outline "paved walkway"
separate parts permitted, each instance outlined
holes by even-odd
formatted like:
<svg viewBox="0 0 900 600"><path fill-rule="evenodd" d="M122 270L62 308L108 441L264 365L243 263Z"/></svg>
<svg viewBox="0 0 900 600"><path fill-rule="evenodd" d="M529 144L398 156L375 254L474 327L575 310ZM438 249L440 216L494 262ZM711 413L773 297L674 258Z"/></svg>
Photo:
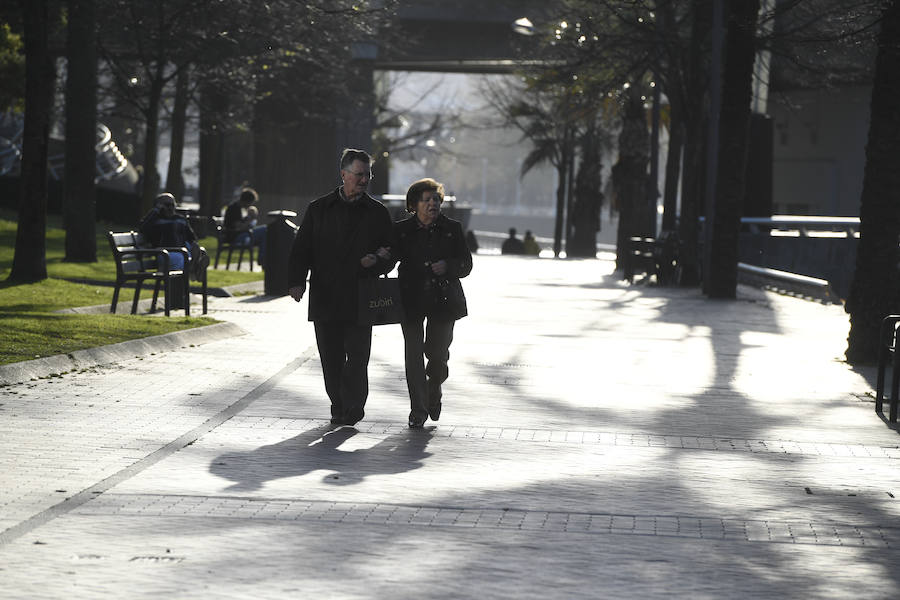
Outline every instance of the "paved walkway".
<svg viewBox="0 0 900 600"><path fill-rule="evenodd" d="M465 284L472 316L458 323L441 421L421 431L408 431L400 327L375 328L366 419L355 428L332 429L305 302L259 297L213 298L211 315L237 324L247 334L0 389L0 598L777 598L897 598L900 589L900 437L874 413L868 380L841 362L849 322L840 308L743 288L737 301L709 301L696 291L625 285L613 278L609 261L562 261L479 255Z"/></svg>

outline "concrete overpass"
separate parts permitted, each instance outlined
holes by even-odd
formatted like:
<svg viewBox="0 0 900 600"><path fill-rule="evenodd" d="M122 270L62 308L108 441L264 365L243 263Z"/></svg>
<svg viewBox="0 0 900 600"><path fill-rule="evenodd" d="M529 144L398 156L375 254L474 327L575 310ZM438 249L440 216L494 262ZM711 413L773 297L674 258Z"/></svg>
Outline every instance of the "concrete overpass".
<svg viewBox="0 0 900 600"><path fill-rule="evenodd" d="M521 19L537 24L552 17L556 2L544 0L414 0L402 3L393 26L394 35L405 41L380 52L375 61L375 69L439 72L474 73L509 73L524 61L530 61L538 58L529 48L528 32Z"/></svg>

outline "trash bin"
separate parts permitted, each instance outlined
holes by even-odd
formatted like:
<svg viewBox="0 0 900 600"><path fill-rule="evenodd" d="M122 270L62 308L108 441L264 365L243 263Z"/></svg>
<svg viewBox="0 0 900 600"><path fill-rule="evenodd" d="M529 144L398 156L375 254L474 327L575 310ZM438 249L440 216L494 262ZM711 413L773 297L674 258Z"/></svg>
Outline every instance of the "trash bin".
<svg viewBox="0 0 900 600"><path fill-rule="evenodd" d="M286 210L277 210L268 212L269 221L266 232L266 250L264 282L264 294L272 296L283 296L288 294L288 263L290 251L297 231L299 227L289 219L297 217L297 212Z"/></svg>

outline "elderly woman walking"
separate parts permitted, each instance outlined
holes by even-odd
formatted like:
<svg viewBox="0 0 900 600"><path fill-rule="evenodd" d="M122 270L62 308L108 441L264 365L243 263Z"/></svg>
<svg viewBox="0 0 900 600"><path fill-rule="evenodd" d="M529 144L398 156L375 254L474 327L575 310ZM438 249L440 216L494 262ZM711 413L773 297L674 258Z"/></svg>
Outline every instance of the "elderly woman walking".
<svg viewBox="0 0 900 600"><path fill-rule="evenodd" d="M399 261L398 273L405 314L402 324L405 344L405 369L411 409L408 424L413 429L422 428L427 418L438 421L442 406L442 384L448 377L449 348L452 341L455 321L467 315L467 306L460 280L472 271L472 259L460 223L441 214L444 186L433 179L425 178L413 183L407 191L406 207L411 216L395 224L395 245L391 250L393 258Z"/></svg>

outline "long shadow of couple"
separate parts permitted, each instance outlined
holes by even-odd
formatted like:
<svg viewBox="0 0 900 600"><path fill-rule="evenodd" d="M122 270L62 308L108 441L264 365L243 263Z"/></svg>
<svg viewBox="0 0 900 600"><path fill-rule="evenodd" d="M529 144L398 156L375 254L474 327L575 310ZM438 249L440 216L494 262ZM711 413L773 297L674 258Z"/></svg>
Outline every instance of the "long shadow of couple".
<svg viewBox="0 0 900 600"><path fill-rule="evenodd" d="M237 452L222 454L212 461L209 472L235 483L227 488L229 492L259 490L267 482L282 478L300 476L317 470L332 471L323 477L323 482L340 485L360 484L367 476L383 474L397 474L424 467L424 459L432 455L425 450L432 437L431 430L406 430L392 434L370 447L342 450L341 446L360 432L353 427L320 426L275 444L264 446L248 452Z"/></svg>

